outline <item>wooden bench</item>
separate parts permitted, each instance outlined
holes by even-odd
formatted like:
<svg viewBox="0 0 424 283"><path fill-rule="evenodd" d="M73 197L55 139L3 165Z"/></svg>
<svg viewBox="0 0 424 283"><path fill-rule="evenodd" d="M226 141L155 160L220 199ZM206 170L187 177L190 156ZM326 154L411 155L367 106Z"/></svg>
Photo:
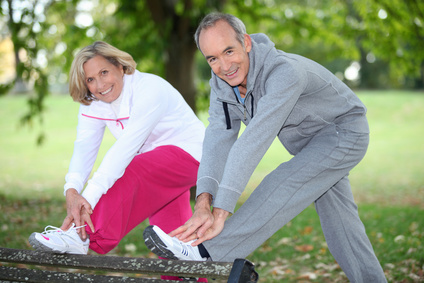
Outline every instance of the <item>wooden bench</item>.
<svg viewBox="0 0 424 283"><path fill-rule="evenodd" d="M244 259L236 259L233 263L217 262L210 261L206 262L169 260L111 256L58 254L41 252L32 250L24 250L5 248L0 248L0 280L8 280L5 282L150 282L177 282L158 279L162 275L177 276L185 278L185 280L195 282L196 278L223 279L229 282L257 282L258 276L252 263ZM16 263L17 267L10 264L5 265L1 262ZM146 278L147 275L154 276L156 278ZM45 266L41 269L35 266Z"/></svg>

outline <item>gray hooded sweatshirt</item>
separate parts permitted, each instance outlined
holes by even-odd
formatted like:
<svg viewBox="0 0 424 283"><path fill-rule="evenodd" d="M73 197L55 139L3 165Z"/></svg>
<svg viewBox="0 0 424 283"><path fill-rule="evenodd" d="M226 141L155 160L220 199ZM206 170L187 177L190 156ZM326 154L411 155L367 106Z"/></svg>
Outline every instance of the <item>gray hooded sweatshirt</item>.
<svg viewBox="0 0 424 283"><path fill-rule="evenodd" d="M365 117L366 108L356 95L341 81L324 67L313 61L298 55L286 53L275 48L273 43L265 34L252 34L252 48L249 54L250 65L247 80L247 91L244 105L239 102L231 86L212 72L209 117L210 124L207 128L203 148L203 153L197 179L197 195L205 192L213 195L213 206L233 213L237 201L243 191L256 167L276 137L293 156L299 153L315 135L323 133L328 126L335 125L340 129L361 133L369 133L368 124ZM246 125L244 132L238 138L241 122Z"/></svg>

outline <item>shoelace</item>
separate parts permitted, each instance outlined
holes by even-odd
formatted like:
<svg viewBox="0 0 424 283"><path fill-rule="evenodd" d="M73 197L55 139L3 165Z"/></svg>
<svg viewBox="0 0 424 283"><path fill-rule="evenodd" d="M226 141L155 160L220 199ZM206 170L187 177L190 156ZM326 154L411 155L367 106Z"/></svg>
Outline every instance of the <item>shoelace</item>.
<svg viewBox="0 0 424 283"><path fill-rule="evenodd" d="M75 227L75 223L72 223L72 226L67 231L63 231L63 230L57 227L50 225L46 226L44 232L40 233L42 234L46 234L58 232L69 233L70 231L85 227L86 226L87 226L86 224L81 226Z"/></svg>

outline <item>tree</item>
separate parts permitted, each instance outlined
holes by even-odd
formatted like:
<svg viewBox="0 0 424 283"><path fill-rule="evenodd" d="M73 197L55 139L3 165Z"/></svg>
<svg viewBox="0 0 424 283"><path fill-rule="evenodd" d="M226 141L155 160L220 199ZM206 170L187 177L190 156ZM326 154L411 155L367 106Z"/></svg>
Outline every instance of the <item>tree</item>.
<svg viewBox="0 0 424 283"><path fill-rule="evenodd" d="M358 87L410 87L422 88L424 84L424 17L424 2L416 0L364 0L354 1L326 0L318 1L308 0L266 1L257 0L243 1L239 0L237 5L230 12L239 16L244 20L249 17L252 25L248 22L248 29L254 32L265 32L276 42L277 47L286 51L300 54L319 62L341 77L344 71L354 60L360 63Z"/></svg>
<svg viewBox="0 0 424 283"><path fill-rule="evenodd" d="M21 2L21 1L6 0L1 3L1 14L7 16L7 27L14 46L14 53L16 73L16 78L11 82L0 87L1 93L3 94L14 86L19 86L24 87L20 90L25 92L25 83L33 83L37 95L29 97L28 101L29 107L27 114L22 117L21 121L25 124L31 124L34 117L38 117L42 122L43 101L48 92L48 87L47 78L42 67L36 60L40 49L38 41L38 34L41 29L41 25L44 9L51 5L51 1L47 1L41 5L36 1ZM37 142L41 143L45 135L40 134Z"/></svg>
<svg viewBox="0 0 424 283"><path fill-rule="evenodd" d="M35 93L28 95L28 110L21 120L24 125L31 126L36 118L42 124L42 115L44 108L44 99L50 92L49 87L53 84L68 71L71 62L72 54L68 56L63 56L66 50L73 50L85 43L89 43L93 40L87 36L87 27L78 26L75 21L78 14L78 0L66 1L44 0L3 0L0 4L0 13L6 25L7 33L3 34L0 40L4 40L9 36L13 43L16 71L16 76L14 80L0 86L0 95L6 93L15 87L18 93L26 92L26 85L34 89ZM46 136L41 131L36 141L40 145Z"/></svg>
<svg viewBox="0 0 424 283"><path fill-rule="evenodd" d="M209 12L222 10L226 0L199 0L161 1L153 0L139 1L119 0L114 19L108 19L97 24L106 31L105 40L130 53L137 62L141 62L140 69L161 75L175 87L183 96L192 109L196 111L195 61L196 46L193 39L194 33L202 17ZM121 27L116 30L116 26Z"/></svg>
<svg viewBox="0 0 424 283"><path fill-rule="evenodd" d="M279 49L303 55L321 63L342 78L344 70L354 61L361 62L362 83L372 87L378 77L387 78L374 85L416 86L423 86L424 76L424 9L422 0L360 0L356 1L326 0L319 1L311 0L236 0L232 1L218 0L147 0L143 1L121 0L99 0L95 1L77 0L0 0L0 7L2 31L7 29L8 33L2 33L2 41L6 35L10 36L14 44L17 75L12 83L0 86L0 92L4 93L19 81L34 83L36 95L29 97L29 113L22 119L28 124L37 117L41 118L44 97L48 92L48 85L66 82L70 64L76 51L96 40L104 40L131 54L137 62L140 70L161 75L179 90L192 108L196 111L196 99L199 95L199 89L208 90L205 82L210 76L210 71L204 59L195 60L201 56L196 50L193 35L199 21L206 14L213 11L228 12L240 17L246 24L249 32L263 32L269 35ZM390 78L386 73L390 69Z"/></svg>
<svg viewBox="0 0 424 283"><path fill-rule="evenodd" d="M363 46L366 51L374 53L378 57L386 61L390 67L390 79L398 86L404 86L408 83L405 80L409 77L417 78L413 86L424 88L424 2L417 0L359 0L352 2L358 13L361 19L362 27L364 31L362 41Z"/></svg>

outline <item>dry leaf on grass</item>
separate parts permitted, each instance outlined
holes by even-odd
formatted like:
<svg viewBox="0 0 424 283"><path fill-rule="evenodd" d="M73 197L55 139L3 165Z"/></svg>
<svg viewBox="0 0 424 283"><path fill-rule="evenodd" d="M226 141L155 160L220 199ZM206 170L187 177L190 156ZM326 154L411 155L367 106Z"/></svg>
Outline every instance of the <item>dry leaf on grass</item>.
<svg viewBox="0 0 424 283"><path fill-rule="evenodd" d="M298 251L304 252L308 252L314 249L315 248L311 245L298 245L300 246L295 246L295 249Z"/></svg>

